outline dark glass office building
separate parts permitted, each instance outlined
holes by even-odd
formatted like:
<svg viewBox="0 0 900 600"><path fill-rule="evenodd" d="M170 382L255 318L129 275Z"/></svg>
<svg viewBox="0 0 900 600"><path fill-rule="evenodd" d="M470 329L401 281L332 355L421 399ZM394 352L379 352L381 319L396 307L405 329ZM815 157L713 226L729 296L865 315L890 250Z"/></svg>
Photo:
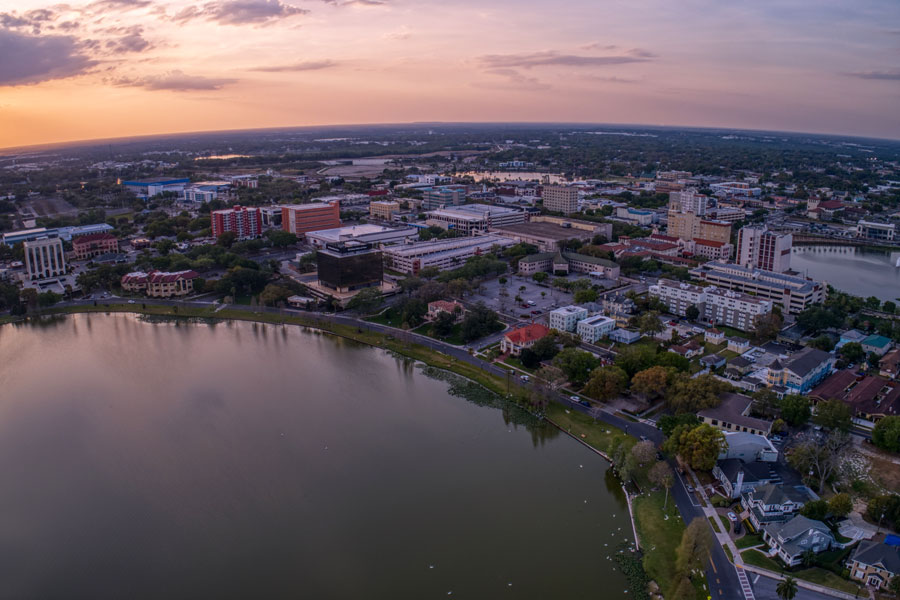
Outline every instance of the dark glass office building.
<svg viewBox="0 0 900 600"><path fill-rule="evenodd" d="M339 292L347 292L373 286L380 285L383 277L383 263L382 252L370 244L358 242L341 242L328 244L323 249L317 250L317 264L319 281L321 285Z"/></svg>

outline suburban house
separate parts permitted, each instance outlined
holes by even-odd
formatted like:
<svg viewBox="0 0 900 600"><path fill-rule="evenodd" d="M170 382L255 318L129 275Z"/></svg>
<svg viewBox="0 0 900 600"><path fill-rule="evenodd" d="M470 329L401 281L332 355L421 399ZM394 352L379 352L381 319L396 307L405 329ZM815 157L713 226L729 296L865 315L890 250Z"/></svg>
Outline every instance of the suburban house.
<svg viewBox="0 0 900 600"><path fill-rule="evenodd" d="M892 342L891 339L881 335L870 335L861 342L862 349L867 353L873 353L879 356L885 355L892 346Z"/></svg>
<svg viewBox="0 0 900 600"><path fill-rule="evenodd" d="M820 521L813 520L801 515L797 515L787 521L772 523L762 528L763 539L767 542L770 548L769 556L778 556L789 566L799 565L802 561L803 554L809 550L816 554L829 550L833 546L837 545L834 537L829 527Z"/></svg>
<svg viewBox="0 0 900 600"><path fill-rule="evenodd" d="M727 337L727 350L735 352L741 354L749 350L750 346L750 342L746 338L734 337Z"/></svg>
<svg viewBox="0 0 900 600"><path fill-rule="evenodd" d="M743 356L738 356L728 360L725 375L730 379L739 379L752 370L753 362Z"/></svg>
<svg viewBox="0 0 900 600"><path fill-rule="evenodd" d="M639 332L616 327L608 336L611 341L627 344L634 343L642 337Z"/></svg>
<svg viewBox="0 0 900 600"><path fill-rule="evenodd" d="M444 312L455 315L458 321L461 318L464 312L464 308L461 302L439 300L428 303L427 320L433 320L440 314Z"/></svg>
<svg viewBox="0 0 900 600"><path fill-rule="evenodd" d="M837 371L813 389L808 396L815 403L837 398L851 408L854 422L864 427L872 428L881 418L900 414L900 382L869 375L860 376L850 369Z"/></svg>
<svg viewBox="0 0 900 600"><path fill-rule="evenodd" d="M726 496L735 501L747 490L770 483L779 479L769 462L746 462L737 458L727 458L718 461L712 470L712 474L721 484Z"/></svg>
<svg viewBox="0 0 900 600"><path fill-rule="evenodd" d="M725 333L715 328L711 328L706 331L704 335L704 341L708 342L712 344L718 345L723 343L725 339Z"/></svg>
<svg viewBox="0 0 900 600"><path fill-rule="evenodd" d="M549 334L549 328L541 324L530 324L518 328L506 333L501 340L501 352L510 354L517 357L523 349L532 347L535 342Z"/></svg>
<svg viewBox="0 0 900 600"><path fill-rule="evenodd" d="M900 375L900 348L893 350L882 357L879 362L879 374L884 377L895 379Z"/></svg>
<svg viewBox="0 0 900 600"><path fill-rule="evenodd" d="M810 347L806 347L784 360L776 360L768 366L767 385L771 387L783 386L788 394L806 394L816 385L829 375L836 361L835 355Z"/></svg>
<svg viewBox="0 0 900 600"><path fill-rule="evenodd" d="M726 359L719 355L715 354L711 354L700 359L701 365L707 369L711 370L719 368L726 364Z"/></svg>
<svg viewBox="0 0 900 600"><path fill-rule="evenodd" d="M673 345L669 347L668 351L673 352L689 359L697 355L702 354L704 348L695 340L691 340L684 345Z"/></svg>
<svg viewBox="0 0 900 600"><path fill-rule="evenodd" d="M866 339L867 335L855 329L850 329L841 334L839 341L836 347L839 347L847 343L855 342L856 343L860 343Z"/></svg>
<svg viewBox="0 0 900 600"><path fill-rule="evenodd" d="M724 435L727 447L717 458L721 459L736 458L746 462L776 462L779 452L769 439L762 435L742 432L725 432Z"/></svg>
<svg viewBox="0 0 900 600"><path fill-rule="evenodd" d="M862 540L847 562L851 578L864 582L867 585L877 589L881 588L893 578L900 576L900 546L890 546L884 543Z"/></svg>
<svg viewBox="0 0 900 600"><path fill-rule="evenodd" d="M709 424L725 431L738 431L765 436L769 433L772 422L748 416L753 402L752 398L740 394L726 393L721 395L722 401L718 407L700 410L697 414L703 423Z"/></svg>
<svg viewBox="0 0 900 600"><path fill-rule="evenodd" d="M741 495L741 506L749 512L749 518L752 524L758 529L770 524L784 522L793 517L808 501L818 499L809 489L803 486L792 487L774 484L766 484L748 490Z"/></svg>

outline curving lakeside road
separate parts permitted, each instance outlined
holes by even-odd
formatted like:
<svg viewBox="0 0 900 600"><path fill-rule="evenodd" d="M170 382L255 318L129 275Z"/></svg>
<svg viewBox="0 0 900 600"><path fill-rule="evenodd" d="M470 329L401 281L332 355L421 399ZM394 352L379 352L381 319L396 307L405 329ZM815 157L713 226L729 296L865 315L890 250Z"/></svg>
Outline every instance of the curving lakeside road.
<svg viewBox="0 0 900 600"><path fill-rule="evenodd" d="M362 320L355 317L290 309L226 305L227 309L246 309L247 314L264 313L277 315L306 316L319 323L333 323L381 333L413 342L470 364L484 371L503 378L509 375L507 370L470 354L468 349L459 347L416 333ZM711 597L715 600L745 600L736 569L728 559L720 545L716 542L712 547L710 559L706 572ZM663 441L663 433L651 424L629 421L603 409L598 419L635 437L644 436L658 445ZM682 479L678 476L674 461L669 460L677 477L670 494L686 524L697 518L706 519L701 507L688 492ZM178 306L209 309L214 305L210 302L152 299L135 300L135 305ZM104 306L127 306L127 299L111 298L100 300L76 300L59 303L55 307ZM750 574L751 583L759 598L774 598L775 580ZM567 408L587 414L588 408L560 393L557 400ZM803 600L816 600L832 597L802 588L797 596ZM518 377L512 377L509 382L521 387ZM135 312L140 312L140 306L135 306Z"/></svg>

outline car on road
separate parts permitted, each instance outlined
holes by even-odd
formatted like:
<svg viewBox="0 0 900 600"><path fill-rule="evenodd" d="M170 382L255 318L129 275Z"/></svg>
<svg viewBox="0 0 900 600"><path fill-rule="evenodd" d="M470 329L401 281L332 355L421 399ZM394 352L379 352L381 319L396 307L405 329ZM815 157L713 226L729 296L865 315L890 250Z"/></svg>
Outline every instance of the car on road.
<svg viewBox="0 0 900 600"><path fill-rule="evenodd" d="M128 300L129 305L130 304L134 304L136 303L135 300Z"/></svg>
<svg viewBox="0 0 900 600"><path fill-rule="evenodd" d="M642 435L639 437L640 441L648 441L648 438L646 436Z"/></svg>
<svg viewBox="0 0 900 600"><path fill-rule="evenodd" d="M733 522L736 522L737 520L737 516L732 512L728 512L727 515L728 519Z"/></svg>
<svg viewBox="0 0 900 600"><path fill-rule="evenodd" d="M527 375L523 375L519 378L524 382L528 382L530 379L531 378Z"/></svg>
<svg viewBox="0 0 900 600"><path fill-rule="evenodd" d="M589 401L587 400L582 400L581 399L580 404L586 407L590 407L591 405Z"/></svg>
<svg viewBox="0 0 900 600"><path fill-rule="evenodd" d="M576 395L572 395L569 397L571 401L578 402L580 401L580 397Z"/></svg>

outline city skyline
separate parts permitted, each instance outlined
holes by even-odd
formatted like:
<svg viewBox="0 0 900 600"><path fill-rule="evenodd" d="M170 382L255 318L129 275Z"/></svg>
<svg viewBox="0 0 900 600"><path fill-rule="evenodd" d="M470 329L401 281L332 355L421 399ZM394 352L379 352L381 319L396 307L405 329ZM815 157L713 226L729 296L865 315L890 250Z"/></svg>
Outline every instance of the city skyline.
<svg viewBox="0 0 900 600"><path fill-rule="evenodd" d="M427 122L569 122L750 129L900 138L900 69L900 11L894 2L871 0L848 8L837 2L818 3L812 12L804 2L765 2L732 8L711 2L664 3L570 2L554 9L502 0L490 4L363 0L312 2L296 0L214 0L197 5L146 0L103 0L66 4L26 0L0 6L0 50L7 57L0 66L0 147L170 133L315 125Z"/></svg>

